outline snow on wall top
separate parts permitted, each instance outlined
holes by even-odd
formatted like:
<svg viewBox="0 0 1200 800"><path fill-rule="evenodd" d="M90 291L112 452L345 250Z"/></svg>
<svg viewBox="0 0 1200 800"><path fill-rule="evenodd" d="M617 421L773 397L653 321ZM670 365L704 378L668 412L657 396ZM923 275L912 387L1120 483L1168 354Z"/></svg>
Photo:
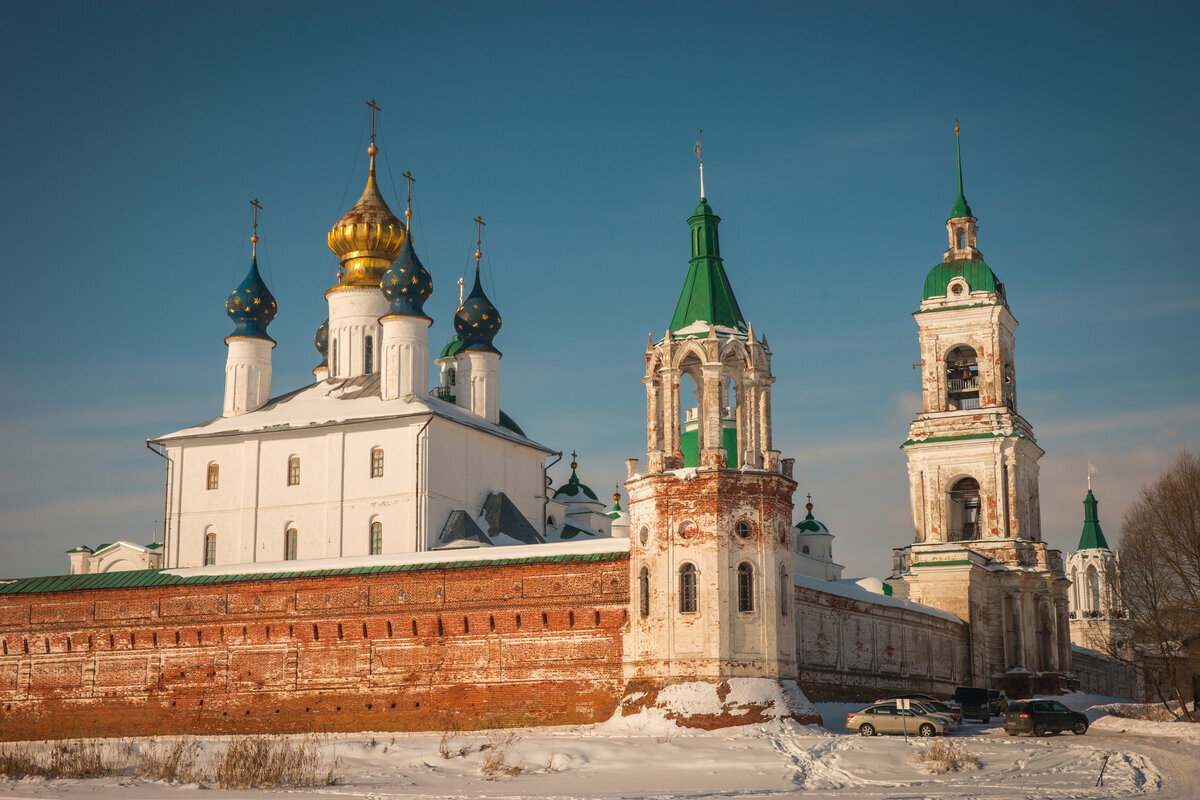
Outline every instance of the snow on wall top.
<svg viewBox="0 0 1200 800"><path fill-rule="evenodd" d="M515 560L558 556L628 553L630 541L620 537L577 541L505 546L460 548L400 554L364 555L365 556L248 563L169 569L161 572L182 577L288 573L300 571L458 562Z"/></svg>
<svg viewBox="0 0 1200 800"><path fill-rule="evenodd" d="M872 592L856 584L844 582L832 582L797 574L793 576L794 585L800 587L859 601L878 605L895 607L944 619L963 625L962 619L946 611L914 602Z"/></svg>

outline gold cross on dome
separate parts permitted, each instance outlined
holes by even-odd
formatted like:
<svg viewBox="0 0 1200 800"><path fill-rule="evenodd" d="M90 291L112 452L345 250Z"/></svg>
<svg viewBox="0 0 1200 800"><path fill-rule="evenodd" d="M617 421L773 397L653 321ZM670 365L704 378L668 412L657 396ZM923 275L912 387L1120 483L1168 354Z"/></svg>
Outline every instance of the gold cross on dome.
<svg viewBox="0 0 1200 800"><path fill-rule="evenodd" d="M406 194L406 207L405 211L406 223L406 228L411 228L411 193L412 185L416 179L411 175L411 171L407 171L401 176L407 181Z"/></svg>
<svg viewBox="0 0 1200 800"><path fill-rule="evenodd" d="M251 239L252 247L252 257L256 257L256 245L258 240L257 233L257 216L262 207L257 198L256 198L249 202L254 207L253 216L253 230Z"/></svg>
<svg viewBox="0 0 1200 800"><path fill-rule="evenodd" d="M376 114L382 110L376 105L375 99L371 99L365 103L371 110L371 142L374 144L376 133L375 134Z"/></svg>

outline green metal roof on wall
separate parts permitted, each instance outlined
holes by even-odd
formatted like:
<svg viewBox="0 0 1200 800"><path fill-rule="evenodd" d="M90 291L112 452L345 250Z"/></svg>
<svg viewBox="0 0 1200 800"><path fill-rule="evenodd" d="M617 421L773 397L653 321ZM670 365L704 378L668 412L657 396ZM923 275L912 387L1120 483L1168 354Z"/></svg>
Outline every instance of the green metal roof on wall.
<svg viewBox="0 0 1200 800"><path fill-rule="evenodd" d="M970 292L986 291L992 293L998 293L999 282L991 269L983 260L971 259L961 259L935 265L927 275L924 288L923 299L947 296L949 282L956 277L962 277L968 285Z"/></svg>
<svg viewBox="0 0 1200 800"><path fill-rule="evenodd" d="M1098 518L1098 503L1090 487L1083 502L1085 510L1085 519L1078 548L1079 550L1092 549L1109 549Z"/></svg>
<svg viewBox="0 0 1200 800"><path fill-rule="evenodd" d="M40 593L118 588L129 588L272 580L357 574L368 571L378 573L461 568L467 567L612 560L628 557L628 552L615 552L570 554L489 559L468 562L458 561L395 565L381 565L369 568L355 567L286 572L256 573L251 572L226 575L179 576L157 569L90 574L39 577L20 579L0 584L0 594Z"/></svg>
<svg viewBox="0 0 1200 800"><path fill-rule="evenodd" d="M715 215L705 199L701 198L693 216L688 219L691 235L691 255L688 272L670 324L671 331L678 331L698 321L726 327L745 330L747 326L723 266L719 250L719 236L718 229L720 218Z"/></svg>

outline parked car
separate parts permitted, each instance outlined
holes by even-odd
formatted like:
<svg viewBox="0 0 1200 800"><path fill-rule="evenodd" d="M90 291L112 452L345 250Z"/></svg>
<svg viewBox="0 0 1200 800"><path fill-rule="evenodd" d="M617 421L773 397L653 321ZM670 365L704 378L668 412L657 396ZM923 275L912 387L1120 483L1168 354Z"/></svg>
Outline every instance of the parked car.
<svg viewBox="0 0 1200 800"><path fill-rule="evenodd" d="M1007 696L1003 690L989 690L989 713L999 716L1007 710L1009 703Z"/></svg>
<svg viewBox="0 0 1200 800"><path fill-rule="evenodd" d="M894 697L878 699L875 704L895 704L897 700L907 699L918 712L927 716L937 716L943 718L947 730L952 731L961 726L961 711L953 708L924 694L902 694Z"/></svg>
<svg viewBox="0 0 1200 800"><path fill-rule="evenodd" d="M957 687L954 694L954 700L959 705L963 717L977 719L981 722L986 723L990 722L991 715L989 705L989 693L987 689L971 687Z"/></svg>
<svg viewBox="0 0 1200 800"><path fill-rule="evenodd" d="M1011 737L1023 733L1030 733L1038 738L1049 732L1057 733L1069 730L1077 735L1086 734L1088 727L1088 720L1084 714L1072 711L1057 701L1043 700L1023 700L1010 703L1003 719L1003 728Z"/></svg>
<svg viewBox="0 0 1200 800"><path fill-rule="evenodd" d="M943 718L923 715L914 710L896 708L895 702L873 705L847 715L846 728L865 736L888 733L900 734L907 733L925 737L945 734L947 726Z"/></svg>

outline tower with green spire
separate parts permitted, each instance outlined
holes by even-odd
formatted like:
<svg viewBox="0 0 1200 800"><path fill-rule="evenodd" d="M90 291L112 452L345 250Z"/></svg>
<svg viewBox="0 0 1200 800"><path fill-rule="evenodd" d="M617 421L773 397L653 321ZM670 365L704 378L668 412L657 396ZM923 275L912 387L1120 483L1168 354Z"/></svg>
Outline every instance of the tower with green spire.
<svg viewBox="0 0 1200 800"><path fill-rule="evenodd" d="M1067 575L1072 583L1069 596L1071 636L1074 644L1109 655L1127 639L1127 616L1122 608L1120 586L1120 561L1118 555L1109 547L1101 527L1098 512L1098 501L1091 488L1090 473L1096 469L1089 464L1089 485L1083 501L1084 519L1077 551L1070 555L1067 562Z"/></svg>

